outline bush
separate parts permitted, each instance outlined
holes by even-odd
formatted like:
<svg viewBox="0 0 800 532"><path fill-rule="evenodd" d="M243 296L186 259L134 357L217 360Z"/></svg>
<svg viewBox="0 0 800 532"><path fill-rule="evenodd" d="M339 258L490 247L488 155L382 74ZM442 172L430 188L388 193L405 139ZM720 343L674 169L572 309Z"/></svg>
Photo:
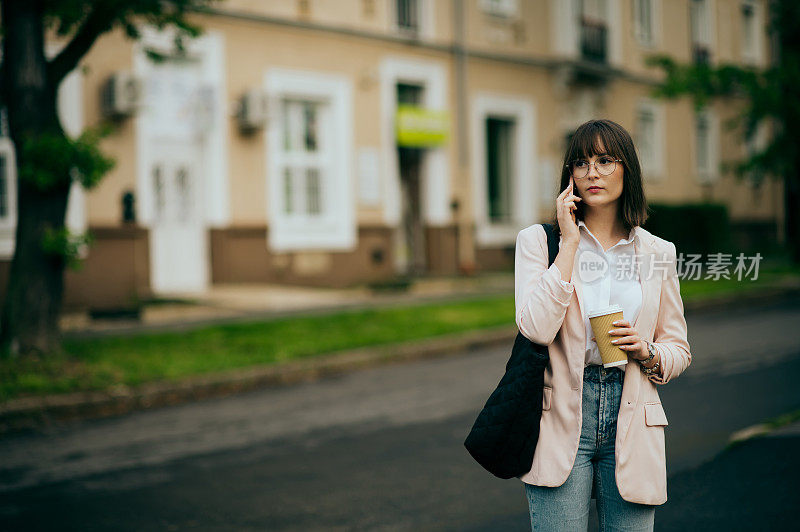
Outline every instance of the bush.
<svg viewBox="0 0 800 532"><path fill-rule="evenodd" d="M693 204L670 205L666 204L649 204L651 211L648 219L644 225L645 229L657 236L673 242L676 246L678 254L698 253L704 255L712 253L734 253L742 250L734 250L732 243L731 226L726 205L721 204L705 203Z"/></svg>

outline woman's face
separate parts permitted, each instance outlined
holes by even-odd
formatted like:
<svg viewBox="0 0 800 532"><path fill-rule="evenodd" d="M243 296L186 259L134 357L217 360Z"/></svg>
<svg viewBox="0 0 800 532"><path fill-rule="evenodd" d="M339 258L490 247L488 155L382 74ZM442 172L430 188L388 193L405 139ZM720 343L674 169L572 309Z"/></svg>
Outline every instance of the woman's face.
<svg viewBox="0 0 800 532"><path fill-rule="evenodd" d="M617 158L609 154L605 154L600 141L601 149L600 153L584 160L591 163L588 168L588 174L583 178L574 180L575 186L585 208L594 208L616 203L622 195L624 168L621 162L616 162L613 172L609 175L604 175L597 171L596 165Z"/></svg>

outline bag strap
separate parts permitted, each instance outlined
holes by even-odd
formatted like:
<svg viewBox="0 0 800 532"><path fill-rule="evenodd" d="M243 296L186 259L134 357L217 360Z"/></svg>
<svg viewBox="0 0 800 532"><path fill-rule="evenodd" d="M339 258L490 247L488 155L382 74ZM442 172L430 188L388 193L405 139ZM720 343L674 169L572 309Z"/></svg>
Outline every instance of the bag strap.
<svg viewBox="0 0 800 532"><path fill-rule="evenodd" d="M559 239L556 237L554 228L552 224L544 223L540 225L542 225L547 235L549 260L548 267L553 263L559 251Z"/></svg>

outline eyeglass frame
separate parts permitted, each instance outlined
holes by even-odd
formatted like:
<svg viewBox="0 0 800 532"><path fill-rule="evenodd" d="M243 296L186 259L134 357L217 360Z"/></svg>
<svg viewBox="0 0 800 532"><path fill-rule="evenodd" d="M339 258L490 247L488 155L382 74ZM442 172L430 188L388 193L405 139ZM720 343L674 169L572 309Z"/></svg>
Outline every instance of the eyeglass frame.
<svg viewBox="0 0 800 532"><path fill-rule="evenodd" d="M615 164L614 169L608 174L603 174L597 167L597 161L593 162L586 161L588 166L587 167L585 175L580 177L575 177L570 166L573 163L577 160L585 160L583 159L576 159L569 163L564 165L570 171L570 175L576 179L585 179L588 175L590 167L594 166L597 171L599 175L607 176L612 174L616 169L616 163L623 162L622 159L618 159L612 158ZM610 155L604 155L610 157Z"/></svg>

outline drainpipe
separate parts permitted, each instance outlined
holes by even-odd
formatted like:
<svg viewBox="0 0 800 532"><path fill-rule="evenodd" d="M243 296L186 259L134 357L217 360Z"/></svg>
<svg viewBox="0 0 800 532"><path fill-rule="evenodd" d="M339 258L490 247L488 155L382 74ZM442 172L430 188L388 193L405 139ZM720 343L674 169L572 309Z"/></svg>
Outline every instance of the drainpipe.
<svg viewBox="0 0 800 532"><path fill-rule="evenodd" d="M456 131L457 148L458 154L457 160L456 181L462 186L457 186L458 194L455 198L455 204L458 208L453 209L457 228L456 239L456 257L458 268L461 273L470 274L475 271L475 252L471 229L472 225L471 215L473 211L470 200L471 180L469 176L469 156L467 130L469 123L466 106L466 80L467 58L465 46L465 17L463 0L453 0L454 25L455 35L453 50L455 61L456 83L456 115L453 123L457 124Z"/></svg>

